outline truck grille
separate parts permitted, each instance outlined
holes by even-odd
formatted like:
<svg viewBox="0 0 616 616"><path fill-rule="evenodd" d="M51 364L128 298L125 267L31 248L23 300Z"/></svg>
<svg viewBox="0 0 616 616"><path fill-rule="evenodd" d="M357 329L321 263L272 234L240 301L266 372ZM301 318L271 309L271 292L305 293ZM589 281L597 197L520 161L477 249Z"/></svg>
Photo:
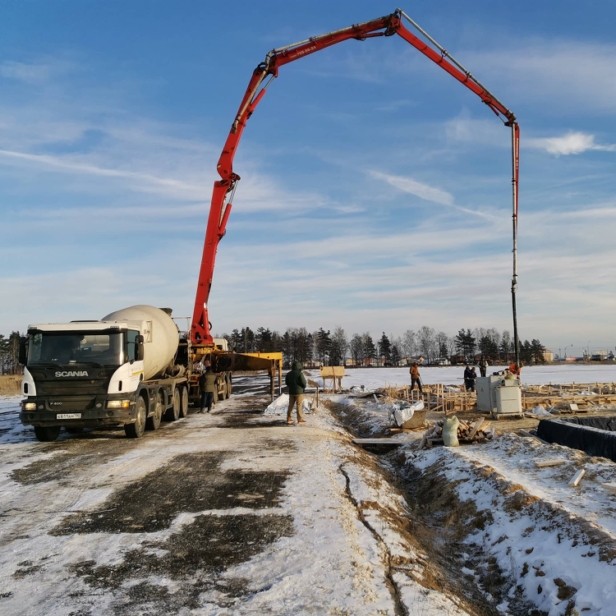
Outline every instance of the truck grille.
<svg viewBox="0 0 616 616"><path fill-rule="evenodd" d="M89 409L93 409L95 406L96 396L72 396L70 397L63 397L61 400L55 399L47 401L49 410L60 413L75 411L83 411Z"/></svg>
<svg viewBox="0 0 616 616"><path fill-rule="evenodd" d="M94 383L90 380L84 381L60 381L38 380L35 381L37 396L57 396L55 395L68 396L106 394L108 387L108 379L102 379L100 380L95 380Z"/></svg>

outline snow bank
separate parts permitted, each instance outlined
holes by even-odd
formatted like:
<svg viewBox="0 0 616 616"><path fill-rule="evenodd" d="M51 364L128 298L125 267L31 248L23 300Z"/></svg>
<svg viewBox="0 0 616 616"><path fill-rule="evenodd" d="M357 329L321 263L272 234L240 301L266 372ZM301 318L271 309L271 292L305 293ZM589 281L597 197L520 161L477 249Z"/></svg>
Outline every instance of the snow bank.
<svg viewBox="0 0 616 616"><path fill-rule="evenodd" d="M477 447L456 449L439 448L417 455L411 463L420 470L437 469L444 483L453 488L461 502L472 502L476 508L477 523L467 520L468 528L474 528L465 541L469 551L489 551L508 579L510 600L522 589L524 597L550 616L562 616L566 613L583 613L592 616L611 614L610 607L616 603L616 589L613 582L615 536L607 529L598 527L599 518L595 517L592 524L572 513L571 501L581 504L577 489L566 486L573 468L541 469L531 468L527 449L518 437L508 436L503 442ZM507 450L506 458L495 455L499 447ZM552 502L544 498L552 490ZM571 601L578 612L569 611ZM477 582L481 577L476 572L472 572ZM507 600L501 609L507 614ZM536 490L538 477L542 489ZM554 492L565 497L561 502ZM481 457L483 462L469 460ZM495 468L495 460L503 462ZM518 472L521 465L525 472Z"/></svg>
<svg viewBox="0 0 616 616"><path fill-rule="evenodd" d="M267 407L264 412L265 415L286 415L289 403L289 394L282 394ZM304 396L302 407L302 411L305 413L311 413L312 411L311 404L312 400Z"/></svg>

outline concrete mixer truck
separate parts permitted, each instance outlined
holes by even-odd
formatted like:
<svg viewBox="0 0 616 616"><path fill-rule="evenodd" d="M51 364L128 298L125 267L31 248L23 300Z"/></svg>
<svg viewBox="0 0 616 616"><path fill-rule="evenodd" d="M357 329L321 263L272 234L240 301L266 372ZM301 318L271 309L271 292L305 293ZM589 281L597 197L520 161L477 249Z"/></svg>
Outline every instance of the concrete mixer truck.
<svg viewBox="0 0 616 616"><path fill-rule="evenodd" d="M29 326L27 347L23 353L24 372L20 418L23 425L33 425L38 441L54 441L58 436L62 426L70 432L82 431L86 427L104 427L123 426L127 437L140 438L146 428L156 430L163 419L173 421L188 414L189 397L196 384L196 377L190 374L194 357L189 351L190 341L182 339L169 309L159 309L151 306L137 305L108 314L101 321L76 321L60 324L38 324ZM219 375L219 397L225 398L230 394L231 382L229 372L221 371ZM216 341L221 349L225 341Z"/></svg>

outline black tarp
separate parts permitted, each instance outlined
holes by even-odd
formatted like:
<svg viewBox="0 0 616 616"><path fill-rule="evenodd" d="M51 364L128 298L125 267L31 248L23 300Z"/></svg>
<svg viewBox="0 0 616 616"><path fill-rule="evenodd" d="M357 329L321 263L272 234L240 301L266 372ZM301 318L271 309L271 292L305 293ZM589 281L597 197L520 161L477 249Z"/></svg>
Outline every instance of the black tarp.
<svg viewBox="0 0 616 616"><path fill-rule="evenodd" d="M566 419L559 419L541 420L537 430L537 436L550 443L556 443L581 450L592 456L598 456L608 458L616 462L616 417L574 417Z"/></svg>

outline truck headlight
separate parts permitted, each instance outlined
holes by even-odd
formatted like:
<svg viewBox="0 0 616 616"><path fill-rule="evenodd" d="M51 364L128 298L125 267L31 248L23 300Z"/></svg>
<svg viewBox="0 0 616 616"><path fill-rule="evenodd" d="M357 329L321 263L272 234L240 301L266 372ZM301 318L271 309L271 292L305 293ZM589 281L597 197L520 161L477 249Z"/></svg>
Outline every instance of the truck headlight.
<svg viewBox="0 0 616 616"><path fill-rule="evenodd" d="M107 402L107 408L114 409L126 409L130 407L130 400L112 400Z"/></svg>
<svg viewBox="0 0 616 616"><path fill-rule="evenodd" d="M35 402L24 402L23 405L24 410L29 411L31 411L36 410L36 406L37 406Z"/></svg>

